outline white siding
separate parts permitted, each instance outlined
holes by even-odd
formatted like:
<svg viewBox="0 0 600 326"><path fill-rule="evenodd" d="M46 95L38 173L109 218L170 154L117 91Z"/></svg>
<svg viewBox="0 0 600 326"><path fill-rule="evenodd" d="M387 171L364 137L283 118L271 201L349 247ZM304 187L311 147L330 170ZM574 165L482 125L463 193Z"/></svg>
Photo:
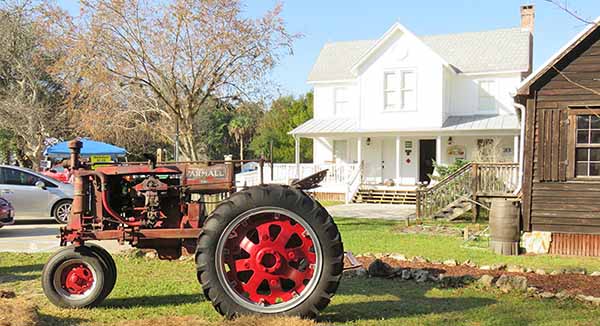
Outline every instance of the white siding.
<svg viewBox="0 0 600 326"><path fill-rule="evenodd" d="M399 35L392 39L377 53L359 69L358 82L361 96L360 101L361 113L359 122L360 128L369 130L402 129L414 127L439 127L442 123L442 71L443 67L437 56L417 39L408 35ZM416 103L414 110L385 111L384 92L384 73L389 72L400 72L403 71L414 71L416 80Z"/></svg>
<svg viewBox="0 0 600 326"><path fill-rule="evenodd" d="M466 75L460 75L448 76L450 80L451 94L450 106L448 111L448 115L463 115L486 114L514 114L513 99L510 94L515 91L521 79L520 73L511 73L508 74ZM497 112L479 111L479 101L480 81L490 81L494 82Z"/></svg>

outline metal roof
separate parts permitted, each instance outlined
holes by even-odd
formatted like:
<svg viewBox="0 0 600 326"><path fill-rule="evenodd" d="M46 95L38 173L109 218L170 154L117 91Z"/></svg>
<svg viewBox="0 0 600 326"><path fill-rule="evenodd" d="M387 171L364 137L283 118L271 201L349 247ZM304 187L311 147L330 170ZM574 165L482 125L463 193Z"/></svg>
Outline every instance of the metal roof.
<svg viewBox="0 0 600 326"><path fill-rule="evenodd" d="M368 129L360 128L356 119L342 118L316 119L311 119L289 132L289 134L298 136L307 135L327 134L356 133L401 132L429 132L475 131L492 130L515 131L520 129L519 121L516 115L470 115L466 116L449 116L441 127L401 129Z"/></svg>
<svg viewBox="0 0 600 326"><path fill-rule="evenodd" d="M442 129L449 130L490 130L513 129L517 130L520 128L518 119L516 115L470 115L468 116L449 116L442 126Z"/></svg>
<svg viewBox="0 0 600 326"><path fill-rule="evenodd" d="M355 132L358 128L358 124L355 119L339 118L333 118L331 119L311 119L302 124L288 133L291 134L305 134L328 133L334 133Z"/></svg>
<svg viewBox="0 0 600 326"><path fill-rule="evenodd" d="M458 73L474 73L512 71L529 71L530 57L530 32L519 28L511 28L488 31L438 35L420 37L421 40L442 58L448 62ZM379 41L375 40L362 40L358 41L335 42L325 44L320 53L308 77L308 81L324 81L354 79L355 77L351 72L352 66Z"/></svg>

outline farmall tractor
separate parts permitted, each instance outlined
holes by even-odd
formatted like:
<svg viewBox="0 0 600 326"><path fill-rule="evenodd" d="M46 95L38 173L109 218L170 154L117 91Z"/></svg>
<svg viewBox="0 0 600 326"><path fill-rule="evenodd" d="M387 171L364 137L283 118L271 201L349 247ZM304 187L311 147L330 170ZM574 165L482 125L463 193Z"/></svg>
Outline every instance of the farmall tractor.
<svg viewBox="0 0 600 326"><path fill-rule="evenodd" d="M172 260L180 257L183 250L195 254L197 277L205 294L218 312L230 318L248 314L275 314L314 317L327 306L338 286L343 268L344 253L340 234L332 218L322 206L303 191L321 182L324 172L288 185L260 185L235 192L233 180L234 166L242 161L187 162L181 163L125 163L92 168L79 161L81 142L75 140L69 143L71 151L70 163L74 172L74 198L69 223L60 230L61 249L51 257L44 267L42 275L42 285L47 298L57 306L71 308L93 307L100 304L111 292L117 279L116 265L109 253L101 247L87 242L91 240L116 240L120 243L129 243L132 247L156 250L159 258ZM230 194L210 214L206 214L204 196L220 193Z"/></svg>

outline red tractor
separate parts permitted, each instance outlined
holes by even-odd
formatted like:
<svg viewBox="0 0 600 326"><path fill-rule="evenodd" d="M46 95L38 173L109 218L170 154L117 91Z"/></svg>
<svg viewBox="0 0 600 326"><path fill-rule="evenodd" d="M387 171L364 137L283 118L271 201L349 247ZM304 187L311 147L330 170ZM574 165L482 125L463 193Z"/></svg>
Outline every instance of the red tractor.
<svg viewBox="0 0 600 326"><path fill-rule="evenodd" d="M117 276L116 266L110 254L100 246L90 244L88 240L116 240L138 248L155 249L160 259L178 259L184 250L195 255L197 275L205 294L218 312L230 318L247 314L279 314L314 317L327 306L338 286L343 268L344 253L340 234L331 216L322 206L303 191L323 180L323 173L290 185L260 185L235 192L233 180L234 166L242 161L227 161L168 163L129 163L98 167L94 169L81 163L79 157L81 142L72 140L70 161L74 175L74 199L68 225L60 229L61 249L51 257L44 267L42 275L42 286L47 297L55 305L69 308L92 307L101 303L113 289ZM227 195L211 213L207 215L205 198L217 194Z"/></svg>

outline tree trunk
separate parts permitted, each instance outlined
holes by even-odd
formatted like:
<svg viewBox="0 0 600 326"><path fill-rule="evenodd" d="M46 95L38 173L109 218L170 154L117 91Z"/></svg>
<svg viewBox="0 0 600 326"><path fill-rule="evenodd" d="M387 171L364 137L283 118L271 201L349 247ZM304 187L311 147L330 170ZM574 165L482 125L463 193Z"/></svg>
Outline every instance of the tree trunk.
<svg viewBox="0 0 600 326"><path fill-rule="evenodd" d="M244 141L242 137L240 140L240 160L244 161Z"/></svg>
<svg viewBox="0 0 600 326"><path fill-rule="evenodd" d="M180 148L179 150L183 157L183 161L196 161L200 160L198 149L198 143L195 137L194 127L191 119L180 119L179 128L179 138Z"/></svg>

